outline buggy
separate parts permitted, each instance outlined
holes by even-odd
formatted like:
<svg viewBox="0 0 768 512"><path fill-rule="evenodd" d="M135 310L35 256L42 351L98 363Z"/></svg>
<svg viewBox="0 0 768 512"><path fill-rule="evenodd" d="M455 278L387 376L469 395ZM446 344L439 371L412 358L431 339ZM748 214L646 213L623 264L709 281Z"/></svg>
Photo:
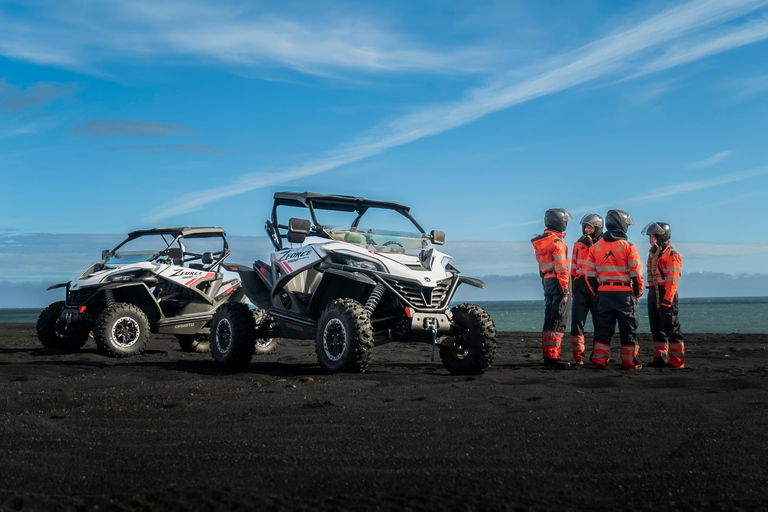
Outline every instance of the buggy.
<svg viewBox="0 0 768 512"><path fill-rule="evenodd" d="M309 193L279 192L274 195L272 214L265 227L274 248L269 263L258 260L252 265L226 264L226 268L239 274L246 296L265 314L255 317L244 304L228 303L219 307L211 323L210 344L212 355L217 362L231 366L247 366L259 344L269 345L274 338L313 339L320 366L327 372L365 372L374 345L390 341L423 341L438 350L444 365L451 374L480 374L491 365L496 349L496 332L492 319L483 308L472 304L449 305L459 285L466 284L485 289L483 281L464 276L450 263L451 257L435 249L445 240L444 232L432 231L428 234L410 214L410 208L395 202L375 201L357 197ZM364 222L370 218L384 217L405 226L410 231L394 231L369 227ZM278 212L290 208L302 216L291 217L286 224L278 220ZM340 217L344 223L339 225L326 224L330 219Z"/></svg>
<svg viewBox="0 0 768 512"><path fill-rule="evenodd" d="M225 231L217 227L173 227L132 231L115 249L102 251L102 261L91 266L71 281L54 285L47 289L65 288L65 300L53 303L43 310L37 322L37 337L45 347L78 351L92 335L100 352L115 357L124 357L143 353L151 332L175 334L184 351L208 352L208 331L211 318L221 304L231 302L241 303L244 299L244 292L238 279L224 281L221 267L229 252Z"/></svg>

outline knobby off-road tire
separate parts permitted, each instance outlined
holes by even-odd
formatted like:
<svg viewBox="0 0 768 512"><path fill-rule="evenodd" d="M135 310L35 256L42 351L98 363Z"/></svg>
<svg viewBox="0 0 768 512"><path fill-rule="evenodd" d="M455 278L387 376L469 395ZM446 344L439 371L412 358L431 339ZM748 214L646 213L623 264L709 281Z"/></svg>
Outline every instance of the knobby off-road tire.
<svg viewBox="0 0 768 512"><path fill-rule="evenodd" d="M461 304L451 309L453 316L453 321L460 329L455 341L458 351L451 350L447 348L440 348L440 356L444 366L453 375L474 375L483 373L491 366L497 347L495 326L489 314L482 307L472 304Z"/></svg>
<svg viewBox="0 0 768 512"><path fill-rule="evenodd" d="M319 322L316 337L316 351L320 365L326 372L365 372L369 363L374 341L374 336L369 312L358 302L351 299L335 299L324 309Z"/></svg>
<svg viewBox="0 0 768 512"><path fill-rule="evenodd" d="M230 302L222 305L218 308L211 321L210 346L211 355L217 363L230 367L245 367L251 360L254 353L256 341L256 324L247 304Z"/></svg>
<svg viewBox="0 0 768 512"><path fill-rule="evenodd" d="M198 333L191 335L176 335L181 348L185 352L206 353L210 352L209 335L205 333L202 334Z"/></svg>
<svg viewBox="0 0 768 512"><path fill-rule="evenodd" d="M149 321L143 311L137 306L127 303L115 303L104 310L96 320L93 333L98 350L107 355L114 357L125 357L142 354L145 349L150 335Z"/></svg>
<svg viewBox="0 0 768 512"><path fill-rule="evenodd" d="M41 313L37 321L36 328L38 338L44 347L54 349L70 350L72 351L79 350L86 342L88 338L89 329L84 326L74 328L66 329L66 322L60 316L65 305L65 301L58 301L45 308Z"/></svg>
<svg viewBox="0 0 768 512"><path fill-rule="evenodd" d="M278 346L278 338L268 338L267 336L271 326L274 321L272 317L265 312L267 311L260 309L254 309L252 312L256 327L256 339L254 351L255 355L264 355L274 353Z"/></svg>

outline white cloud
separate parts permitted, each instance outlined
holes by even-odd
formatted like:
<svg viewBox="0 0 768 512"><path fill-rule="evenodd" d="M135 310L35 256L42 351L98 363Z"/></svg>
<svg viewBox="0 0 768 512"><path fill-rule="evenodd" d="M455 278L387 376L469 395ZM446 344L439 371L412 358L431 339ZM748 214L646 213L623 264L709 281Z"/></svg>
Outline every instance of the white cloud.
<svg viewBox="0 0 768 512"><path fill-rule="evenodd" d="M98 73L99 63L117 58L122 60L150 56L200 56L238 66L278 66L316 75L330 75L339 71L390 72L468 73L489 70L488 52L480 48L463 48L455 50L430 49L405 35L391 32L373 22L363 19L344 19L297 21L228 4L185 1L156 2L144 0L127 0L102 3L86 2L57 9L55 4L32 2L37 19L32 24L7 12L0 16L0 54L17 59Z"/></svg>
<svg viewBox="0 0 768 512"><path fill-rule="evenodd" d="M552 94L604 77L636 68L638 59L648 58L647 53L673 41L705 29L740 18L768 4L766 0L743 0L721 1L699 0L680 5L665 11L628 29L589 44L552 60L547 70L527 79L502 77L487 86L470 89L461 100L451 103L427 106L410 114L381 125L370 133L338 147L323 159L311 162L277 175L252 174L241 177L237 183L207 191L189 194L159 209L146 219L152 221L178 214L193 211L214 200L245 193L256 188L285 183L295 179L319 173L375 155L389 149L469 123L489 114L544 96Z"/></svg>
<svg viewBox="0 0 768 512"><path fill-rule="evenodd" d="M689 167L698 168L703 168L712 166L717 164L721 162L732 155L734 151L722 151L724 152L719 152L703 160L690 164Z"/></svg>

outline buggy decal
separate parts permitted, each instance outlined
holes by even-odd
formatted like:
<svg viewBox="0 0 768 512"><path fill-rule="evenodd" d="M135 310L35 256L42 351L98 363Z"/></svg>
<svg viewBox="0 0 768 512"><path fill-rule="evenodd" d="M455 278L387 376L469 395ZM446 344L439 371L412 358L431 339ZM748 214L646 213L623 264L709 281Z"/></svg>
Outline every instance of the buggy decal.
<svg viewBox="0 0 768 512"><path fill-rule="evenodd" d="M272 255L272 260L280 266L283 271L289 274L295 271L294 269L304 268L322 259L312 247L298 247L300 248L290 249L282 253L276 253Z"/></svg>
<svg viewBox="0 0 768 512"><path fill-rule="evenodd" d="M216 273L209 272L204 275L205 276L200 276L192 279L186 283L185 282L186 286L191 286L194 284L198 283L199 281L214 277Z"/></svg>

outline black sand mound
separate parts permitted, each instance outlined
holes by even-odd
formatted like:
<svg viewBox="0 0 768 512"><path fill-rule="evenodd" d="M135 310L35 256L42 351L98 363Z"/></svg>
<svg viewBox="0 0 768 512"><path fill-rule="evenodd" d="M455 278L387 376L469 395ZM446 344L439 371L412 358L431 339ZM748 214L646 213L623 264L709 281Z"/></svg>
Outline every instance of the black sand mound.
<svg viewBox="0 0 768 512"><path fill-rule="evenodd" d="M311 342L285 341L273 355L259 357L243 372L226 372L204 354L183 353L173 337L154 336L144 356L119 360L102 357L90 344L77 354L44 350L36 340L33 325L0 325L0 510L460 510L616 510L700 509L759 510L768 507L768 335L688 335L686 370L644 368L635 372L620 371L614 362L605 373L577 367L567 371L550 370L541 364L539 335L532 333L502 333L494 368L481 377L450 377L426 345L392 344L376 347L368 373L329 375L320 372ZM641 337L641 362L650 361L650 337Z"/></svg>

